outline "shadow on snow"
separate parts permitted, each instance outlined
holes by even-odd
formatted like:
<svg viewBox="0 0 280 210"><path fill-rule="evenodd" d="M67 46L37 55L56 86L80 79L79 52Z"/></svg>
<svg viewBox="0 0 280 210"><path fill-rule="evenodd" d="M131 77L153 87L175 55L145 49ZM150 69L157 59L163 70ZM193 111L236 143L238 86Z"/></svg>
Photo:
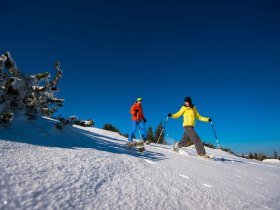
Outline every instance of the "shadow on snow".
<svg viewBox="0 0 280 210"><path fill-rule="evenodd" d="M125 141L118 139L72 127L66 127L62 130L55 129L54 122L49 120L41 118L35 121L26 121L20 120L13 122L10 127L4 128L0 128L0 140L7 140L17 142L26 143L34 145L50 147L55 147L72 149L83 148L89 148L97 150L102 151L119 154L124 154L151 160L156 161L160 160L165 159L164 155L160 153L148 151L141 153L131 148L127 148L125 145Z"/></svg>

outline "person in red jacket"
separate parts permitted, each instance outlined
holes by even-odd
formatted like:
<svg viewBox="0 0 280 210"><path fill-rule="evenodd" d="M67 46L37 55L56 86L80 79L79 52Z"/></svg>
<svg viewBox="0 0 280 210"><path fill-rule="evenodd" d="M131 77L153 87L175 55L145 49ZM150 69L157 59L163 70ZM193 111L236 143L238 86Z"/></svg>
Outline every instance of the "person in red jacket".
<svg viewBox="0 0 280 210"><path fill-rule="evenodd" d="M128 142L132 142L133 138L135 138L135 133L137 129L138 126L141 134L141 136L145 143L146 142L147 136L147 134L145 124L146 120L143 113L142 102L142 98L138 98L132 107L131 106L130 112L132 116L132 130L129 136L128 141Z"/></svg>

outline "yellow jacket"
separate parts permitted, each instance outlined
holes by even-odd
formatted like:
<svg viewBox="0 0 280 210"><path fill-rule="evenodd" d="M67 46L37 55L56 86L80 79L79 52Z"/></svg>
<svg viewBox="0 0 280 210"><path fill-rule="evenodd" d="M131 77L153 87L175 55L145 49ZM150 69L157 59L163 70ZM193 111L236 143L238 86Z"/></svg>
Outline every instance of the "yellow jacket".
<svg viewBox="0 0 280 210"><path fill-rule="evenodd" d="M174 119L178 118L183 115L183 126L195 126L195 118L196 118L201 121L206 122L210 121L209 120L209 118L204 117L200 116L200 115L197 110L195 106L192 108L184 106L182 106L182 107L177 113L172 115L171 118L175 118Z"/></svg>

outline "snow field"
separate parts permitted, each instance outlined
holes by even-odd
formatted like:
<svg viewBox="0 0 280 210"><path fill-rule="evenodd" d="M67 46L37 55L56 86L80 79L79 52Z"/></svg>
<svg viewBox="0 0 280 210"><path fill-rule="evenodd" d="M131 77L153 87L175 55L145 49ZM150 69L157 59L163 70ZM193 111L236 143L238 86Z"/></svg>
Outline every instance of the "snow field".
<svg viewBox="0 0 280 210"><path fill-rule="evenodd" d="M222 154L226 161L222 162L218 159L208 160L197 158L193 147L184 148L178 153L171 152L171 146L153 144L147 145L144 153L137 152L124 146L126 139L116 133L95 128L84 128L77 126L65 129L61 132L53 128L54 121L49 119L41 119L36 123L27 122L19 117L9 129L0 128L0 155L0 209L138 209L280 209L280 166L274 163L265 163L239 158L224 152ZM220 151L207 148L207 154L219 156Z"/></svg>

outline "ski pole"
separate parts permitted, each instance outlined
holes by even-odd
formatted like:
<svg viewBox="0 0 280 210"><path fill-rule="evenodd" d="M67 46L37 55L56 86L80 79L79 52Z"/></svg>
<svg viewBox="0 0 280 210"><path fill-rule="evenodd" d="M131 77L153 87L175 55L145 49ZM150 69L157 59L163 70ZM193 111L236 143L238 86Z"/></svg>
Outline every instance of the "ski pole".
<svg viewBox="0 0 280 210"><path fill-rule="evenodd" d="M220 154L222 158L222 161L225 159L223 158L221 153L221 149L219 143L219 141L216 134L214 126L212 121L210 122L213 130L214 135L216 139L216 143L218 148L220 152Z"/></svg>
<svg viewBox="0 0 280 210"><path fill-rule="evenodd" d="M169 118L170 117L167 117L165 122L162 128L161 132L157 141L158 144L159 142L159 141L164 129L165 129L166 124Z"/></svg>

